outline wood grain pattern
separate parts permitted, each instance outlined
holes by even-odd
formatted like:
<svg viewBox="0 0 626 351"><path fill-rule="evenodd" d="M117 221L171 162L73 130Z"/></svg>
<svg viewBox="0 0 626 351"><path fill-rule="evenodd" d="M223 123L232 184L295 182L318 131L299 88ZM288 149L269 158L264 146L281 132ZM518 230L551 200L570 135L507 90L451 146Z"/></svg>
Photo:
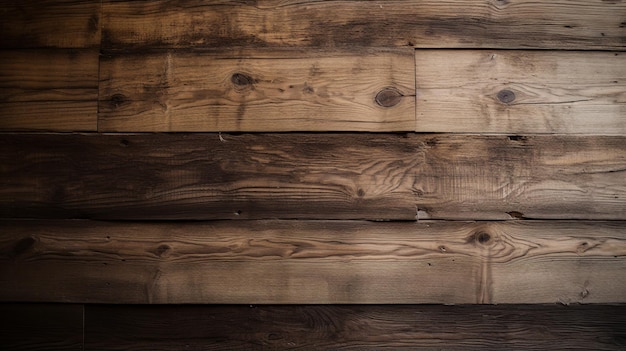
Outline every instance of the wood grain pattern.
<svg viewBox="0 0 626 351"><path fill-rule="evenodd" d="M83 351L83 305L27 304L0 304L0 314L2 318L0 325L0 348L7 351L33 351L64 350Z"/></svg>
<svg viewBox="0 0 626 351"><path fill-rule="evenodd" d="M417 50L415 54L416 60L416 79L419 98L417 102L417 131L430 132L563 133L600 134L624 135L626 131L626 57L623 53L601 52L526 51L463 50Z"/></svg>
<svg viewBox="0 0 626 351"><path fill-rule="evenodd" d="M351 52L314 53L290 51L254 52L255 57L247 58L241 53L179 53L175 52L116 56L102 60L99 112L99 131L330 131L335 130L376 131L412 130L415 123L415 90L413 50L392 51L386 50L363 50L357 53ZM382 90L391 94L386 101L376 100Z"/></svg>
<svg viewBox="0 0 626 351"><path fill-rule="evenodd" d="M101 39L100 19L101 1L95 0L80 1L72 0L22 0L20 1L3 1L0 6L0 48L4 49L53 47L62 48L78 48L99 47Z"/></svg>
<svg viewBox="0 0 626 351"><path fill-rule="evenodd" d="M626 308L622 306L528 306L520 305L498 306L228 306L105 306L86 306L86 321L85 350L273 350L283 349L314 350L486 350L622 350L626 345Z"/></svg>
<svg viewBox="0 0 626 351"><path fill-rule="evenodd" d="M72 131L95 131L97 127L98 67L98 50L57 49L53 50L0 50L0 130L6 131L29 130Z"/></svg>
<svg viewBox="0 0 626 351"><path fill-rule="evenodd" d="M323 47L356 46L380 47L401 46L439 48L532 48L555 49L624 49L626 30L624 23L625 4L620 1L582 0L535 1L531 0L509 1L485 1L478 3L472 0L424 1L403 0L378 2L372 1L315 1L281 0L258 2L224 1L207 3L203 1L103 1L103 46L104 50L155 47L178 48L240 46Z"/></svg>
<svg viewBox="0 0 626 351"><path fill-rule="evenodd" d="M0 221L4 235L0 241L0 301L86 302L97 303L308 303L441 303L450 304L473 303L626 303L626 281L621 279L626 268L626 222L543 221L473 222L450 222L434 221L377 223L361 221L299 221L227 221L175 223L103 223L87 221Z"/></svg>
<svg viewBox="0 0 626 351"><path fill-rule="evenodd" d="M113 135L3 135L0 139L0 183L5 184L0 190L0 217L132 219L255 219L271 218L292 219L367 219L416 220L416 215L422 219L510 219L514 218L573 219L626 219L626 181L624 175L626 160L626 138L621 136L503 136L416 134L195 134Z"/></svg>

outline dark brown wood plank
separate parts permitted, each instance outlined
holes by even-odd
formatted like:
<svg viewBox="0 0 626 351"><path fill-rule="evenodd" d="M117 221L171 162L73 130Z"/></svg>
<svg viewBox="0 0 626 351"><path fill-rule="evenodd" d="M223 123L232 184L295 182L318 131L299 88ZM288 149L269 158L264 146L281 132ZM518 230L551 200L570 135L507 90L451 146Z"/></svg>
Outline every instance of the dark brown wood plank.
<svg viewBox="0 0 626 351"><path fill-rule="evenodd" d="M257 219L271 218L292 219L417 219L505 219L520 218L553 219L626 219L626 136L501 136L412 134L241 134L57 135L2 135L0 143L0 217L131 219Z"/></svg>
<svg viewBox="0 0 626 351"><path fill-rule="evenodd" d="M116 306L103 305L86 307L85 350L276 350L280 349L351 350L568 350L623 350L626 345L626 309L625 305L609 306L502 305L498 306L422 306L407 305L371 306L147 306Z"/></svg>
<svg viewBox="0 0 626 351"><path fill-rule="evenodd" d="M0 315L2 315L2 322L0 322L0 348L6 351L65 350L72 350L79 351L83 350L83 306L68 304L6 304L0 304ZM1 284L0 289L7 288Z"/></svg>
<svg viewBox="0 0 626 351"><path fill-rule="evenodd" d="M415 124L415 76L414 49L377 50L365 49L350 51L338 51L250 50L246 52L161 52L103 57L100 72L99 130L104 132L117 131L135 132L148 131L208 131L212 132L239 131L413 131Z"/></svg>
<svg viewBox="0 0 626 351"><path fill-rule="evenodd" d="M626 133L626 54L610 52L587 52L499 50L417 50L415 54L416 60L416 79L419 98L417 102L417 132L534 133L564 133L622 135Z"/></svg>
<svg viewBox="0 0 626 351"><path fill-rule="evenodd" d="M100 15L101 1L95 0L78 1L74 0L22 0L20 1L3 1L0 6L0 48L4 49L13 48L38 48L42 47L75 48L99 47L101 38L101 30Z"/></svg>
<svg viewBox="0 0 626 351"><path fill-rule="evenodd" d="M404 46L424 48L531 48L554 49L623 49L626 45L625 4L620 1L582 0L555 0L486 1L478 3L472 0L422 1L405 0L377 2L373 1L317 1L279 0L259 2L224 1L217 2L193 1L103 1L103 46L104 50L155 47L184 48L196 47L253 46L329 47L348 46Z"/></svg>
<svg viewBox="0 0 626 351"><path fill-rule="evenodd" d="M313 221L229 221L174 223L118 223L83 221L0 221L3 236L0 240L0 301L28 301L106 303L443 303L626 303L626 281L622 279L626 266L626 222L542 221L466 222L426 221L419 222Z"/></svg>
<svg viewBox="0 0 626 351"><path fill-rule="evenodd" d="M39 49L35 50L0 50L0 130L7 131L32 130L65 131L97 131L98 68L99 50L55 49Z"/></svg>

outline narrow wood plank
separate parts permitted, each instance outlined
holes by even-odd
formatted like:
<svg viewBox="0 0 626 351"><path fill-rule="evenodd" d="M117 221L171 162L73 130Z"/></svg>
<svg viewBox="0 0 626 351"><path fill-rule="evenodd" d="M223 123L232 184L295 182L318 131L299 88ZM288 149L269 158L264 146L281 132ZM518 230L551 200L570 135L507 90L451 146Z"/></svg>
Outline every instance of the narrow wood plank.
<svg viewBox="0 0 626 351"><path fill-rule="evenodd" d="M71 131L95 131L97 127L98 71L98 50L54 49L42 49L38 50L0 50L0 130L6 131L27 130Z"/></svg>
<svg viewBox="0 0 626 351"><path fill-rule="evenodd" d="M104 57L102 61L99 112L99 131L345 131L380 131L413 130L415 122L415 90L413 50L384 50L364 49L351 52L267 51L252 51L250 57L242 53L188 53L164 52Z"/></svg>
<svg viewBox="0 0 626 351"><path fill-rule="evenodd" d="M626 345L626 306L530 306L520 305L498 306L300 306L125 306L93 305L86 308L85 350L256 350L279 349L352 350L379 350L383 349L406 350L486 350L622 350Z"/></svg>
<svg viewBox="0 0 626 351"><path fill-rule="evenodd" d="M439 219L508 219L517 218L568 219L626 219L626 138L622 136L507 136L415 134L343 134L159 134L137 135L3 135L0 140L0 213L1 217L132 219L256 219L270 218L293 219L388 219L413 220L417 217Z"/></svg>
<svg viewBox="0 0 626 351"><path fill-rule="evenodd" d="M545 221L455 222L432 221L379 223L360 221L231 221L175 223L102 223L87 221L0 221L3 236L0 240L0 301L33 301L119 303L382 303L438 303L450 304L473 303L626 303L626 281L622 279L626 266L626 222Z"/></svg>
<svg viewBox="0 0 626 351"><path fill-rule="evenodd" d="M472 0L422 1L405 0L377 2L373 1L319 1L277 0L258 2L224 1L208 3L204 1L103 1L103 46L104 50L153 47L184 48L196 47L251 46L337 47L342 46L398 46L448 48L531 48L554 49L623 49L625 45L626 28L624 16L626 5L620 1L584 0L555 0L485 1L478 3Z"/></svg>
<svg viewBox="0 0 626 351"><path fill-rule="evenodd" d="M11 351L26 350L30 351L41 350L68 350L83 351L83 306L67 304L62 305L48 304L0 304L0 314L2 318L0 330L0 346L2 350Z"/></svg>
<svg viewBox="0 0 626 351"><path fill-rule="evenodd" d="M626 131L626 57L623 53L601 52L523 51L488 51L416 50L416 81L418 92L416 130L420 132L484 132L507 133L570 133L624 135Z"/></svg>
<svg viewBox="0 0 626 351"><path fill-rule="evenodd" d="M101 39L101 28L100 19L101 1L97 0L78 1L74 0L23 0L19 1L3 1L0 5L0 48L4 49L13 48L36 48L47 47L70 48L82 48L99 47Z"/></svg>

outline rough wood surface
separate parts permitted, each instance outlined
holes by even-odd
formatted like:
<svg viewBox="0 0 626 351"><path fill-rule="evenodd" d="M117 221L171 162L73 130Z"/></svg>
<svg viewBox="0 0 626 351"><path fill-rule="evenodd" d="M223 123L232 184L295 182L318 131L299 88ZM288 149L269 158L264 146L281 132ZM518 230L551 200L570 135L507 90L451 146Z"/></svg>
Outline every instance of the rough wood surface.
<svg viewBox="0 0 626 351"><path fill-rule="evenodd" d="M315 350L539 350L623 350L626 345L626 307L621 306L481 306L220 306L109 306L86 306L85 350L278 350L282 349Z"/></svg>
<svg viewBox="0 0 626 351"><path fill-rule="evenodd" d="M0 304L0 314L2 318L0 325L0 348L5 351L33 351L64 350L83 351L83 305L27 304ZM6 288L0 285L0 289Z"/></svg>
<svg viewBox="0 0 626 351"><path fill-rule="evenodd" d="M597 52L469 50L417 50L415 54L416 60L416 82L418 94L417 109L417 132L474 132L607 134L626 135L626 57L623 53Z"/></svg>
<svg viewBox="0 0 626 351"><path fill-rule="evenodd" d="M423 219L501 219L524 218L560 219L626 219L626 138L622 136L498 136L427 134L196 134L103 135L3 135L0 139L0 184L0 217L132 219L252 219L274 218L291 219L386 219L415 220L417 216Z"/></svg>
<svg viewBox="0 0 626 351"><path fill-rule="evenodd" d="M412 49L390 51L365 49L357 52L263 51L253 52L254 58L248 58L243 52L187 53L170 52L103 57L100 76L99 131L105 131L301 131L380 131L413 130L415 123L414 58Z"/></svg>
<svg viewBox="0 0 626 351"><path fill-rule="evenodd" d="M97 126L98 70L98 50L58 49L42 49L38 50L0 50L0 130L95 131Z"/></svg>
<svg viewBox="0 0 626 351"><path fill-rule="evenodd" d="M533 0L508 1L438 0L415 1L411 0L387 1L318 1L278 0L258 2L224 1L217 2L192 1L103 1L103 50L154 47L174 47L178 48L239 46L324 47L351 46L397 46L449 48L531 48L554 49L623 49L626 45L625 5L622 1L578 0L537 1Z"/></svg>
<svg viewBox="0 0 626 351"><path fill-rule="evenodd" d="M357 221L228 221L173 223L117 223L82 221L6 221L0 221L3 236L0 240L0 300L5 301L82 302L99 303L267 303L287 304L300 303L421 303L621 303L626 302L626 281L622 279L626 264L626 222L543 221L473 222L426 221L381 223Z"/></svg>
<svg viewBox="0 0 626 351"><path fill-rule="evenodd" d="M18 1L3 1L0 6L0 48L4 49L11 48L33 48L48 47L75 48L98 47L101 40L100 19L101 1L95 0L78 1L74 0L22 0Z"/></svg>

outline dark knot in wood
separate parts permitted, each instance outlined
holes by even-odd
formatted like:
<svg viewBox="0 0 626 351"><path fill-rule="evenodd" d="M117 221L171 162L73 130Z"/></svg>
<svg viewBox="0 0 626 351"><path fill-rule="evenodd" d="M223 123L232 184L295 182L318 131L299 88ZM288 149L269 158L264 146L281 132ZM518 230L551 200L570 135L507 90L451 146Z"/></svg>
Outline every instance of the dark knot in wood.
<svg viewBox="0 0 626 351"><path fill-rule="evenodd" d="M375 102L380 106L385 107L391 107L396 105L400 102L403 95L398 89L391 87L387 87L378 92L375 98Z"/></svg>
<svg viewBox="0 0 626 351"><path fill-rule="evenodd" d="M510 90L506 89L505 89L498 92L497 97L499 101L506 104L510 103L514 101L516 97L514 92Z"/></svg>
<svg viewBox="0 0 626 351"><path fill-rule="evenodd" d="M236 86L242 87L252 85L254 81L252 77L248 75L240 73L234 73L231 77L231 82Z"/></svg>
<svg viewBox="0 0 626 351"><path fill-rule="evenodd" d="M113 108L117 108L121 105L127 101L127 97L125 95L121 94L118 93L111 96L110 101L110 103Z"/></svg>

